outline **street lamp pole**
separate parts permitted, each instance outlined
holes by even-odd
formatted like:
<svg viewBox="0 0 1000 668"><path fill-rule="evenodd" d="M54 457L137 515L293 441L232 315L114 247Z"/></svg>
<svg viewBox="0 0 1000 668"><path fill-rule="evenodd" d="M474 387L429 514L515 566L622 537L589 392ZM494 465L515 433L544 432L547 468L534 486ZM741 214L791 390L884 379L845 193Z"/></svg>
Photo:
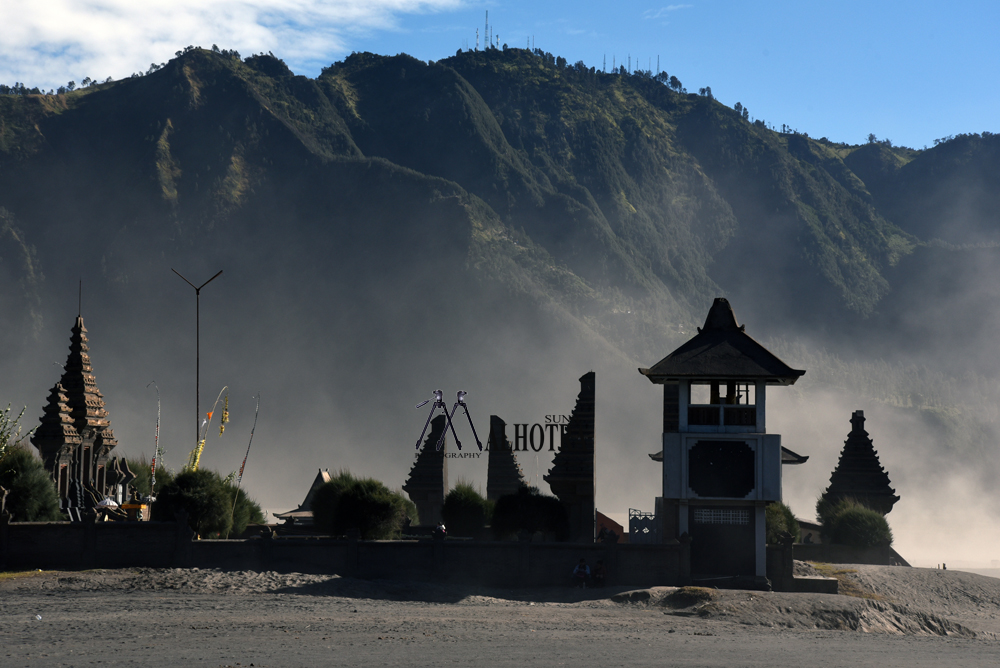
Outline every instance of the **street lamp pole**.
<svg viewBox="0 0 1000 668"><path fill-rule="evenodd" d="M190 281L174 269L171 270L180 277L194 289L196 293L196 436L195 445L197 445L200 439L200 291L209 283L223 273L222 269L216 274L200 286L196 286Z"/></svg>

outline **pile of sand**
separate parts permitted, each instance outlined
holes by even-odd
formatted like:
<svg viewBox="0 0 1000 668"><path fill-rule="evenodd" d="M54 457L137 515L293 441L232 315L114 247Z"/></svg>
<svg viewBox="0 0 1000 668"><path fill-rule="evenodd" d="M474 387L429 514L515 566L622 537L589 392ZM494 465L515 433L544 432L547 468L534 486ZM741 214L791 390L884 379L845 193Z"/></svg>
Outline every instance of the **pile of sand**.
<svg viewBox="0 0 1000 668"><path fill-rule="evenodd" d="M740 624L785 628L847 630L906 635L928 635L1000 638L1000 579L956 571L867 565L818 565L796 562L795 575L824 575L838 577L841 587L840 595L759 592L708 589L696 587L675 588L665 587L624 592L611 598L619 603L662 607L675 615L726 620Z"/></svg>

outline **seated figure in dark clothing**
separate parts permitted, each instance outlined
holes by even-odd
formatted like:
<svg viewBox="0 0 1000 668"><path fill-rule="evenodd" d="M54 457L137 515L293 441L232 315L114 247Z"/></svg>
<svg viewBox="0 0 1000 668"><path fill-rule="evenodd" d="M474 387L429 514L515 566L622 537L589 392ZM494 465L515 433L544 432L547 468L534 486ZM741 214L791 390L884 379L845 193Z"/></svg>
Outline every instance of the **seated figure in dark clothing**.
<svg viewBox="0 0 1000 668"><path fill-rule="evenodd" d="M606 584L607 574L607 570L603 560L598 560L592 574L591 579L594 587L602 587Z"/></svg>
<svg viewBox="0 0 1000 668"><path fill-rule="evenodd" d="M585 559L581 558L578 564L573 571L573 582L575 587L586 588L587 583L590 579L591 572L589 567L586 563Z"/></svg>

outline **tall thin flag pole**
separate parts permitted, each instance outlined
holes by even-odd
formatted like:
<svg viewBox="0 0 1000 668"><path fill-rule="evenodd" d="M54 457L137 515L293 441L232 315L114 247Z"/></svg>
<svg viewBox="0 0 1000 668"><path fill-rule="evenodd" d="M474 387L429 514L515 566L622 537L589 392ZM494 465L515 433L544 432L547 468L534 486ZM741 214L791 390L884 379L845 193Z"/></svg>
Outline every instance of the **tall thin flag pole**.
<svg viewBox="0 0 1000 668"><path fill-rule="evenodd" d="M233 508L231 512L231 521L234 516L243 474L250 450L259 412L259 404L260 392L256 396L256 400L255 417L246 453L238 473L237 482L237 490L234 496L234 501ZM229 534L227 532L227 540Z"/></svg>
<svg viewBox="0 0 1000 668"><path fill-rule="evenodd" d="M209 283L224 272L221 270L211 278L201 285L197 287L186 278L174 269L170 269L180 277L194 289L196 293L196 438L195 442L196 448L200 438L200 291Z"/></svg>
<svg viewBox="0 0 1000 668"><path fill-rule="evenodd" d="M151 467L151 473L150 496L151 500L155 498L155 474L157 461L160 457L160 453L158 443L158 437L160 425L161 412L159 391L155 381L151 381L146 387L153 385L156 390L157 396L157 417L154 438L154 452Z"/></svg>

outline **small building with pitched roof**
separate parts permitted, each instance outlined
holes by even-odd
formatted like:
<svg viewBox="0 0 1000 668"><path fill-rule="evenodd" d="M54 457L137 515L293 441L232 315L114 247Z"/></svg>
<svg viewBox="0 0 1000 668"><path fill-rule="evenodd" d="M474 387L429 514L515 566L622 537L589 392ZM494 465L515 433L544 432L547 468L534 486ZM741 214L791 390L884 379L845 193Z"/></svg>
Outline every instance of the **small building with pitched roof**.
<svg viewBox="0 0 1000 668"><path fill-rule="evenodd" d="M309 489L302 503L295 509L282 513L275 513L274 517L283 521L287 527L312 527L314 522L312 508L312 501L318 489L324 484L331 481L332 479L328 469L319 469L317 475Z"/></svg>

